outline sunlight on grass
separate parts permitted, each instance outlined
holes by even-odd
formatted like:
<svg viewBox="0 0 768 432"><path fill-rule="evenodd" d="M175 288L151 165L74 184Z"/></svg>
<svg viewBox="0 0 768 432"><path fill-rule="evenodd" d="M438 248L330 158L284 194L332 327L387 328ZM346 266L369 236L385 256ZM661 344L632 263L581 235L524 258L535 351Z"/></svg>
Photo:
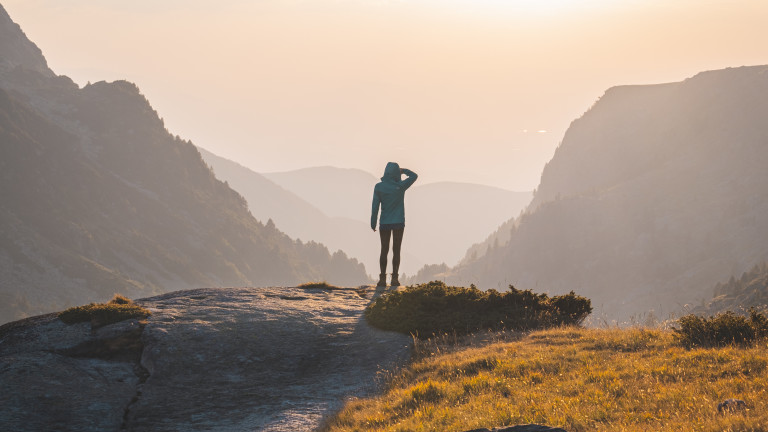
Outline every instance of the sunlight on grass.
<svg viewBox="0 0 768 432"><path fill-rule="evenodd" d="M150 311L134 303L129 299L119 294L117 294L107 303L91 303L87 305L74 307L69 308L59 313L59 318L64 322L68 324L72 324L91 321L91 326L95 328L133 318L140 319L145 318L151 315Z"/></svg>
<svg viewBox="0 0 768 432"><path fill-rule="evenodd" d="M713 431L768 431L768 358L765 341L749 347L731 346L720 348L685 348L671 331L640 329L592 329L560 328L532 333L516 340L495 342L482 346L440 350L435 347L422 346L428 353L416 353L416 361L393 378L387 391L379 397L350 401L338 415L329 421L324 431L463 431L475 428L534 423L560 427L570 431L669 431L690 430ZM748 410L742 413L718 414L717 403L729 398L746 400Z"/></svg>

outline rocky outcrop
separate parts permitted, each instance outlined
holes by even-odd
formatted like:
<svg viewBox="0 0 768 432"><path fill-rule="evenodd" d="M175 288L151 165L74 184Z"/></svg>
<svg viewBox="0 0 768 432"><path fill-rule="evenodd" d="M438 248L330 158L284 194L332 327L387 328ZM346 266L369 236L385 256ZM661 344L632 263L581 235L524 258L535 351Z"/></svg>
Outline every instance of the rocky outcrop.
<svg viewBox="0 0 768 432"><path fill-rule="evenodd" d="M60 321L54 313L8 324L0 328L0 381L3 390L0 394L0 422L5 430L39 431L46 430L119 430L122 423L124 410L134 396L141 381L138 364L141 350L119 349L113 350L103 349L120 336L140 342L140 324L132 319L91 332L90 324L85 323L69 326Z"/></svg>
<svg viewBox="0 0 768 432"><path fill-rule="evenodd" d="M363 396L375 390L377 374L408 358L410 337L369 328L361 316L370 292L351 289L333 290L286 288L237 288L182 291L135 301L153 312L146 322L130 320L93 330L89 323L65 325L54 313L0 326L0 423L8 430L110 431L245 430L284 431L312 430L348 397Z"/></svg>
<svg viewBox="0 0 768 432"><path fill-rule="evenodd" d="M18 24L14 23L2 5L0 5L0 53L4 53L0 58L0 71L4 70L11 70L19 67L36 72L49 77L55 75L49 68L45 59L40 49L25 36Z"/></svg>

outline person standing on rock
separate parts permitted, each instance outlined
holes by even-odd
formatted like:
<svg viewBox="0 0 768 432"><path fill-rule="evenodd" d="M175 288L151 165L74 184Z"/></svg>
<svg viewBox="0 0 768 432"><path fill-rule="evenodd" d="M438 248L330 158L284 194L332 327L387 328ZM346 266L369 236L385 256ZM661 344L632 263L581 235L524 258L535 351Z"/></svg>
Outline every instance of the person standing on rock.
<svg viewBox="0 0 768 432"><path fill-rule="evenodd" d="M405 225L404 206L404 193L417 179L418 175L409 169L401 168L394 162L389 162L386 166L382 181L375 185L372 204L371 227L375 233L377 216L381 206L381 215L379 221L379 231L381 243L380 266L380 277L376 287L386 287L386 279L387 256L389 251L390 237L393 241L392 248L393 253L392 260L393 272L391 282L391 286L399 286L398 273L400 261L400 252ZM402 174L408 177L404 180L400 179Z"/></svg>

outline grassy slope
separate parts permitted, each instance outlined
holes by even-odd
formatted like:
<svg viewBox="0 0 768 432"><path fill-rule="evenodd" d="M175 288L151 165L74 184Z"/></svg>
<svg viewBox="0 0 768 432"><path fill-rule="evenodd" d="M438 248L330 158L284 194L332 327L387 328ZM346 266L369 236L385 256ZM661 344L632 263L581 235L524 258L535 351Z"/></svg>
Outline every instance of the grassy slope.
<svg viewBox="0 0 768 432"><path fill-rule="evenodd" d="M765 341L754 347L740 347L686 349L680 346L671 332L656 330L607 330L565 328L538 332L478 346L471 346L449 352L440 343L417 347L417 360L393 377L389 388L380 397L350 401L338 415L329 421L326 431L463 431L473 428L532 423L563 427L570 431L668 431L691 430L714 431L768 431L768 346ZM732 397L745 400L749 409L745 414L717 414L717 403Z"/></svg>

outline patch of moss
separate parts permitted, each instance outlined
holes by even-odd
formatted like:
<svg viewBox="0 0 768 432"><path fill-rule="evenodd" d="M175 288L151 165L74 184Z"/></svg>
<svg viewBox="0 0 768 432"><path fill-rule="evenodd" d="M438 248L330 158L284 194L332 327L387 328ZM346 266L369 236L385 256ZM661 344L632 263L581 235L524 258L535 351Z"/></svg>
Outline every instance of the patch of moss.
<svg viewBox="0 0 768 432"><path fill-rule="evenodd" d="M117 293L114 298L107 303L91 303L86 305L73 307L59 313L59 318L67 324L72 324L90 321L93 328L95 328L133 318L145 318L151 315L151 312L145 308L135 304L129 299Z"/></svg>
<svg viewBox="0 0 768 432"><path fill-rule="evenodd" d="M495 290L482 291L473 286L468 288L449 286L439 280L428 283L409 287L401 291L391 291L378 298L366 308L365 315L371 325L386 330L391 330L423 337L444 333L467 333L485 329L500 329L521 330L538 329L564 325L578 325L592 312L591 301L572 292L565 295L550 297L546 294L537 294L529 290L519 290L510 285L508 292L500 293Z"/></svg>

